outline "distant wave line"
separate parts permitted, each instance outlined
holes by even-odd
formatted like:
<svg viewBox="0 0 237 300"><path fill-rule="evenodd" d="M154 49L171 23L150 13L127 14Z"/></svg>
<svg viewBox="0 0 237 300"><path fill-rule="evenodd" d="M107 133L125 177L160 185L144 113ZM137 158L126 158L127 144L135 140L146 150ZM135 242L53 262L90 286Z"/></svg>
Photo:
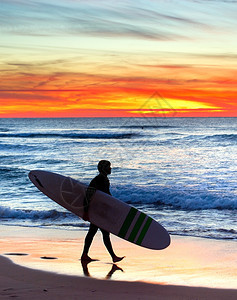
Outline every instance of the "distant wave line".
<svg viewBox="0 0 237 300"><path fill-rule="evenodd" d="M4 137L23 138L48 138L59 137L63 138L80 139L123 139L130 138L137 135L139 134L129 133L98 133L94 134L86 133L60 133L62 134L56 133L0 133L0 137Z"/></svg>

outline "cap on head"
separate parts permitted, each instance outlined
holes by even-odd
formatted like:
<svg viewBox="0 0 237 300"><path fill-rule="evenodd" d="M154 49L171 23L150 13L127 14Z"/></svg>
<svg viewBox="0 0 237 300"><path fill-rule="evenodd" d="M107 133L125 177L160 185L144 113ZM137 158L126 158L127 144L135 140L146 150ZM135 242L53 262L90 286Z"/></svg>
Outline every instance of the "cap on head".
<svg viewBox="0 0 237 300"><path fill-rule="evenodd" d="M111 163L107 160L101 160L100 162L99 160L98 167L97 165L98 170L100 173L103 172L103 171L106 167L111 165Z"/></svg>

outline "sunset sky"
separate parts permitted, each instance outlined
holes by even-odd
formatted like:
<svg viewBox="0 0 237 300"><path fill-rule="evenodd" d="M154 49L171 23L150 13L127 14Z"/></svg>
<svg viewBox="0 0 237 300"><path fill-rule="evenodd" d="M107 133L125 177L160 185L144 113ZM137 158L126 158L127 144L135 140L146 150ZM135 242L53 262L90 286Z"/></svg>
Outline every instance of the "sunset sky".
<svg viewBox="0 0 237 300"><path fill-rule="evenodd" d="M109 0L1 0L0 9L0 29L1 33L0 46L0 117L83 117L130 116L237 116L237 1L219 0L159 0L149 1L131 0L117 1Z"/></svg>

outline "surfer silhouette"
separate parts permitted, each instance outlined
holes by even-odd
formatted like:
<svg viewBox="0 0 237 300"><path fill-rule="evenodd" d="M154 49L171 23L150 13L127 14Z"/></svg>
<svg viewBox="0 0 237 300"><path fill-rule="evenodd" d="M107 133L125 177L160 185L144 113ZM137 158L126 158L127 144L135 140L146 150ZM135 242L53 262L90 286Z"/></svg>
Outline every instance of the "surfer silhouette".
<svg viewBox="0 0 237 300"><path fill-rule="evenodd" d="M106 160L101 160L98 164L98 169L99 173L90 183L84 201L84 212L83 219L90 222L88 214L90 203L90 199L94 193L96 189L108 194L111 195L110 190L110 183L108 177L109 174L111 174L111 163ZM99 228L99 227L94 224L90 223L90 227L85 239L83 252L81 256L81 261L92 261L93 259L88 256L89 249L95 235ZM114 253L110 239L110 233L100 228L103 236L103 241L114 263L121 261L125 257L119 257Z"/></svg>

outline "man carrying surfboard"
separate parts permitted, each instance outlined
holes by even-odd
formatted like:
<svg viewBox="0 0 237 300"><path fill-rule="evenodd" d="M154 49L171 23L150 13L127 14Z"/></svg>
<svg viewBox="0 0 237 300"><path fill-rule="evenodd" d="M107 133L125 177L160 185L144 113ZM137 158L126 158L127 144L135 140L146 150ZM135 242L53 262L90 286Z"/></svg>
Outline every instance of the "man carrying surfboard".
<svg viewBox="0 0 237 300"><path fill-rule="evenodd" d="M95 191L96 189L108 194L111 195L110 190L110 183L108 177L109 174L111 174L111 163L106 160L101 160L98 164L98 168L99 174L90 182L87 194L84 201L84 212L83 219L89 221L88 211L90 204L90 199ZM90 227L85 239L83 252L81 256L81 260L86 261L90 261L94 260L88 256L89 249L95 235L99 228L99 227L94 224L90 223ZM112 245L110 239L110 233L100 228L103 235L103 240L106 247L114 263L121 261L125 257L120 257L116 256L113 250Z"/></svg>

